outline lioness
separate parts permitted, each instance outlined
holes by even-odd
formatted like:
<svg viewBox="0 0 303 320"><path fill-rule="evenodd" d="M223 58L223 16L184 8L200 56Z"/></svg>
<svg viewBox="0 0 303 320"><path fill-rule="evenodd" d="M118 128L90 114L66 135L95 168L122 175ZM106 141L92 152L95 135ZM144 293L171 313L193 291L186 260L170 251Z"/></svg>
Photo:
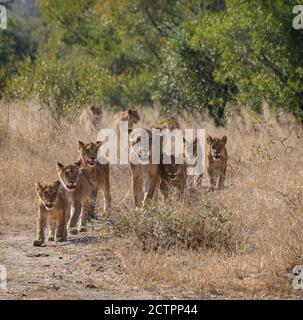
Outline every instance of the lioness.
<svg viewBox="0 0 303 320"><path fill-rule="evenodd" d="M175 114L171 114L167 117L162 119L158 119L156 123L152 126L152 128L159 129L168 129L171 131L175 129L181 129L181 126L177 115Z"/></svg>
<svg viewBox="0 0 303 320"><path fill-rule="evenodd" d="M95 143L91 143L85 144L78 140L79 159L84 167L87 171L90 179L93 183L93 187L92 191L90 195L90 202L88 212L90 218L95 218L95 208L99 187L102 189L104 198L104 211L107 212L110 210L111 206L110 184L109 175L109 163L105 164L100 164L97 159L98 150L102 143L99 140Z"/></svg>
<svg viewBox="0 0 303 320"><path fill-rule="evenodd" d="M80 123L81 127L85 130L87 136L91 138L95 138L98 132L101 128L102 112L102 108L94 105L90 106L88 106L84 108L80 116Z"/></svg>
<svg viewBox="0 0 303 320"><path fill-rule="evenodd" d="M206 140L210 147L208 155L208 167L207 169L210 181L210 186L213 190L215 186L221 189L224 187L224 183L226 172L228 157L226 147L227 140L227 136L223 136L222 139L217 138L213 138L209 135Z"/></svg>
<svg viewBox="0 0 303 320"><path fill-rule="evenodd" d="M43 185L38 182L35 183L35 188L38 198L38 208L37 231L37 239L33 243L34 246L42 246L45 242L45 230L48 221L49 231L48 241L53 241L55 240L59 242L66 241L67 235L67 231L66 222L67 222L69 206L67 197L65 192L59 180L55 182L47 185Z"/></svg>
<svg viewBox="0 0 303 320"><path fill-rule="evenodd" d="M114 115L113 122L114 128L117 134L119 134L120 130L120 122L125 121L129 122L128 123L128 131L131 132L133 128L133 125L138 123L140 121L140 117L137 111L132 109L127 109L129 110L119 112Z"/></svg>
<svg viewBox="0 0 303 320"><path fill-rule="evenodd" d="M181 176L185 176L185 178L180 178L180 183L179 193L180 199L184 193L185 186L185 182L183 187L180 186L184 184L181 181L186 181L186 169L191 167L195 168L197 165L198 142L196 137L193 141L185 141L185 132L182 128L179 121L177 114L170 114L166 119L158 121L156 125L152 128L163 130L168 129L170 133L177 132L179 129L182 133L183 137L183 143L184 151L183 155L185 160L183 164L176 164L175 161L176 160L174 156L171 156L171 160L172 160L170 165L166 164L166 165L161 164L161 178L160 189L162 193L166 196L168 195L169 186L177 186L179 183L179 173L182 172ZM178 172L177 177L177 181L172 182L172 179L169 179L167 174L164 172L167 170L174 171ZM202 178L202 174L194 176L194 184L196 185L195 181ZM175 146L177 145L172 145L172 154L175 154ZM176 139L173 143L176 144ZM163 141L163 135L162 137L162 143ZM192 148L192 150L189 149Z"/></svg>
<svg viewBox="0 0 303 320"><path fill-rule="evenodd" d="M147 199L151 199L153 196L159 180L159 164L152 164L152 156L155 151L152 145L152 134L150 130L144 129L136 129L129 135L130 151L129 156L131 173L132 175L132 182L134 201L136 207L138 208L143 207Z"/></svg>
<svg viewBox="0 0 303 320"><path fill-rule="evenodd" d="M77 224L80 216L80 223L79 231L83 232L87 230L87 223L89 204L89 197L94 187L93 183L89 180L89 174L85 169L81 167L81 161L78 161L74 164L65 166L61 163L57 163L57 170L59 178L61 182L64 187L68 192L70 198L71 204L71 213L69 221L67 227L70 234L78 234Z"/></svg>
<svg viewBox="0 0 303 320"><path fill-rule="evenodd" d="M183 197L186 185L186 162L181 163L177 163L175 156L173 155L168 156L164 154L162 157L160 168L160 191L166 199L169 195L169 192L172 187L177 187L179 192L179 198L182 199ZM171 163L163 163L166 157L166 161Z"/></svg>

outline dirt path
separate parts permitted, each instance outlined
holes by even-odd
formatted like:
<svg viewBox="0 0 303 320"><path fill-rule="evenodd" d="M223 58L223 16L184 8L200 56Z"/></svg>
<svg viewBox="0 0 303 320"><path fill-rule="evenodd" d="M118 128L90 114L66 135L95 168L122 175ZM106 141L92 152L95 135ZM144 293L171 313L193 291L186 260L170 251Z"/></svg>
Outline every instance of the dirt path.
<svg viewBox="0 0 303 320"><path fill-rule="evenodd" d="M0 236L0 263L6 267L8 275L7 290L0 290L0 299L125 299L161 299L188 298L190 296L170 290L166 292L149 292L129 284L127 273L127 267L119 256L94 234L94 230L82 236L70 237L67 243L50 243L45 247L38 248L32 246L33 234L12 234L8 236Z"/></svg>

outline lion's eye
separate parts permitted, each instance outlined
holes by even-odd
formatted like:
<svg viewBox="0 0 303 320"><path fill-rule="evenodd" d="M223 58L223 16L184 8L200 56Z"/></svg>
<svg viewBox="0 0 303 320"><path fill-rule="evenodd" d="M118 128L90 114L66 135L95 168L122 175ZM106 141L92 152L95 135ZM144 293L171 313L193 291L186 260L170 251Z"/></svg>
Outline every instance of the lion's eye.
<svg viewBox="0 0 303 320"><path fill-rule="evenodd" d="M140 142L141 141L141 137L138 137L136 141L136 143Z"/></svg>

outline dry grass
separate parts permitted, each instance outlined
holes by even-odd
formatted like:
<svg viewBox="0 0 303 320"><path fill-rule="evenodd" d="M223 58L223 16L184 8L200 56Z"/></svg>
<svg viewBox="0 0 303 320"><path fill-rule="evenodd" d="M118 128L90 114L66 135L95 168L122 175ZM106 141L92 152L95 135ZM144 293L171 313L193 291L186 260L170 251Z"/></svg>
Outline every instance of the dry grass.
<svg viewBox="0 0 303 320"><path fill-rule="evenodd" d="M121 204L121 195L128 194L130 183L128 168L113 166L111 177L113 201L117 211L113 213L112 224L106 231L108 240L107 245L117 251L123 259L129 283L148 289L177 289L203 297L255 298L302 297L302 292L293 290L290 282L281 274L290 270L293 265L303 263L303 234L302 161L303 155L302 140L303 128L289 116L272 114L266 106L262 117L247 112L233 117L224 128L218 129L206 119L182 121L184 126L206 128L208 133L220 136L227 133L228 139L227 146L230 158L225 191L209 193L201 186L199 200L188 200L186 205L171 205L159 200L158 204L152 203L146 215L137 216L132 207L131 197ZM70 123L65 120L58 126L44 111L40 111L34 103L18 103L11 104L8 121L7 104L0 104L0 233L35 233L36 197L33 187L34 181L50 182L56 179L55 162L60 161L64 163L75 160L77 153L75 142L79 134L75 128L77 123ZM143 111L143 125L148 126L156 120L153 110ZM107 114L104 123L109 126L112 115ZM258 274L257 279L244 276L248 274ZM152 216L153 222L148 224Z"/></svg>

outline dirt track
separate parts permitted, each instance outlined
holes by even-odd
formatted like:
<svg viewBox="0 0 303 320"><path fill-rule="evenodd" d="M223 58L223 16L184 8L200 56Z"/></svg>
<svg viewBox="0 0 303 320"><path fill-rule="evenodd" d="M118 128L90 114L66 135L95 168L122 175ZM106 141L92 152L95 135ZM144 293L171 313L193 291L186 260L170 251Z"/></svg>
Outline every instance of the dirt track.
<svg viewBox="0 0 303 320"><path fill-rule="evenodd" d="M190 298L181 294L170 293L143 291L129 284L126 277L127 267L117 253L103 245L101 240L96 237L93 231L81 236L69 237L69 241L65 243L49 243L46 247L38 248L32 246L33 235L29 234L23 235L18 234L7 236L2 236L0 240L1 264L6 266L8 275L7 290L0 290L0 299L159 299Z"/></svg>

